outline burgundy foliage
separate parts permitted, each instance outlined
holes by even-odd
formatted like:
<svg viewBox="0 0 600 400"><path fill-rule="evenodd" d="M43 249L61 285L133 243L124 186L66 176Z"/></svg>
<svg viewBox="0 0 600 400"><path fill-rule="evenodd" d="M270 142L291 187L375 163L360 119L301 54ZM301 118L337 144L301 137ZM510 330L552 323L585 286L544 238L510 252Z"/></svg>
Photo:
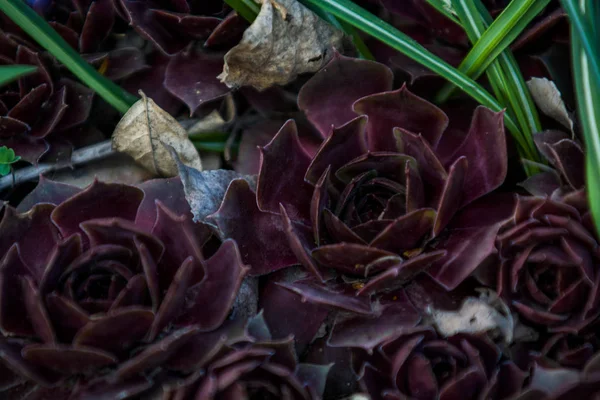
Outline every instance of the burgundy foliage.
<svg viewBox="0 0 600 400"><path fill-rule="evenodd" d="M154 384L148 373L157 369L180 371L178 350L202 334L218 329L228 316L241 282L249 269L241 261L237 246L233 241L216 242L207 226L193 223L178 177L173 179L148 181L138 187L97 182L83 190L45 180L25 199L19 211L6 205L0 227L0 311L2 376L10 393L20 391L22 384L32 388L41 395L59 399L62 393L72 392L75 398L87 398L87 391L110 397L110 393L124 392L131 396L151 388ZM207 354L200 354L187 362L198 362Z"/></svg>
<svg viewBox="0 0 600 400"><path fill-rule="evenodd" d="M492 201L483 201L486 195L502 183L506 174L506 148L502 115L481 107L474 111L470 127L463 131L448 129L449 117L437 107L412 93L404 86L397 90L391 90L391 72L382 64L336 55L329 65L309 80L300 91L299 105L324 138L312 156L302 147L294 121L287 121L271 142L262 148L256 193L242 181L231 183L220 210L212 216L220 230L240 243L245 261L264 274L300 262L319 281L325 280L325 269L330 268L353 281L360 295L397 287L418 273L427 269L445 286L453 288L466 278L491 251L490 247L466 261L459 258L461 249L452 233L457 230L461 243L469 239L478 245L492 243L500 222L510 214L510 208L497 210ZM249 235L244 225L248 220L253 220L252 231L259 234ZM488 213L484 218L476 218L467 212ZM302 287L317 290L312 283L307 281ZM450 242L445 248L434 244L439 241Z"/></svg>

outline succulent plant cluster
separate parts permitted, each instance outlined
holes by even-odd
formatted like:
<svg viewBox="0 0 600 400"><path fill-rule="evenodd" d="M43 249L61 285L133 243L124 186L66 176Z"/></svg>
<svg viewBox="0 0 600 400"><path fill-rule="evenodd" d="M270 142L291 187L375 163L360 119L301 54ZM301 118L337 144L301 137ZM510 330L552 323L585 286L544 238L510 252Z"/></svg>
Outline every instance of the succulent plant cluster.
<svg viewBox="0 0 600 400"><path fill-rule="evenodd" d="M245 87L234 94L243 116L235 127L226 158L236 170L198 171L179 163L180 176L129 185L96 181L83 189L41 177L38 186L15 203L0 205L0 399L131 399L343 399L360 392L372 400L523 400L594 399L600 397L600 253L585 186L585 154L576 136L552 129L535 134L535 143L548 164L534 166L541 171L525 180L508 165L515 148L505 132L504 115L460 98L435 106L429 95L436 86L434 75L385 47L368 43L378 62L335 54L324 68L285 87L274 87L262 92ZM220 0L34 0L28 4L99 71L132 92L143 91L171 115L203 116L232 90L218 80L225 52L238 43L248 23ZM32 64L39 69L0 90L0 141L30 163L67 154L94 122L98 99L7 18L0 19L0 56L4 64ZM469 47L465 33L423 1L359 0L452 64L458 64ZM513 47L526 75L553 76L556 43L564 43L562 11L551 5ZM483 1L494 16L505 6L506 1ZM549 50L530 52L531 42L542 37Z"/></svg>

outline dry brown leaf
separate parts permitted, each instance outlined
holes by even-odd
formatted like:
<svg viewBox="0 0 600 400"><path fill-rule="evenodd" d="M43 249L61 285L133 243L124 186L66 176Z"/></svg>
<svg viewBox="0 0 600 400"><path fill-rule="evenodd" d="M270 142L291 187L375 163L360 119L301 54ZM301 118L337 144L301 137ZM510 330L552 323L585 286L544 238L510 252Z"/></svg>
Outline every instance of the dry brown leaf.
<svg viewBox="0 0 600 400"><path fill-rule="evenodd" d="M442 335L446 337L461 333L468 333L473 334L486 333L495 338L500 338L506 343L511 343L513 339L514 321L508 307L497 296L493 291L482 291L482 295L479 298L469 297L463 301L460 309L456 311L452 311L429 309L429 313L438 332Z"/></svg>
<svg viewBox="0 0 600 400"><path fill-rule="evenodd" d="M229 87L252 86L260 91L275 85L284 85L292 81L301 73L315 72L327 63L333 55L333 48L342 49L344 34L315 15L296 0L261 0L262 6L257 18L245 32L241 41L225 55L225 63L223 71L219 76L220 80Z"/></svg>
<svg viewBox="0 0 600 400"><path fill-rule="evenodd" d="M142 98L131 107L118 124L113 134L112 145L114 150L128 154L138 163L153 173L164 176L177 176L178 168L169 151L164 147L163 143L173 147L185 165L201 170L202 166L199 154L190 140L186 131L172 116L157 106L155 102L140 92Z"/></svg>
<svg viewBox="0 0 600 400"><path fill-rule="evenodd" d="M570 117L560 93L554 82L551 81L546 78L538 78L534 77L527 81L527 85L536 104L541 111L546 115L552 118L568 129L573 133L573 122Z"/></svg>

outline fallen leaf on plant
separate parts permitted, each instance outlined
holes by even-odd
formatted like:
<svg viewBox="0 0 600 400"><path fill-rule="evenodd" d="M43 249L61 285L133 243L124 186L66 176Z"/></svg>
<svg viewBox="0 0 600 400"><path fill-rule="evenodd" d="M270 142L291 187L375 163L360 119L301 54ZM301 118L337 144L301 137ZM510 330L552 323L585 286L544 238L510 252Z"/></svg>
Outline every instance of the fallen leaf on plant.
<svg viewBox="0 0 600 400"><path fill-rule="evenodd" d="M190 140L186 131L172 116L156 105L154 101L140 92L142 98L131 107L118 124L113 134L112 141L113 149L130 155L134 160L154 174L165 176L175 176L178 172L177 165L163 143L172 147L184 164L197 169L202 169L202 164L198 152Z"/></svg>
<svg viewBox="0 0 600 400"><path fill-rule="evenodd" d="M217 229L217 226L205 217L216 212L220 206L229 185L234 179L245 179L253 189L256 185L256 176L250 175L243 175L231 170L225 170L221 169L201 171L192 167L187 166L180 161L174 149L170 148L171 153L176 161L179 169L179 175L183 184L186 199L189 204L194 217L194 222L202 222L211 226Z"/></svg>
<svg viewBox="0 0 600 400"><path fill-rule="evenodd" d="M568 113L560 92L554 83L546 78L538 78L534 77L527 81L527 85L538 108L546 115L552 118L567 128L573 133L573 122Z"/></svg>
<svg viewBox="0 0 600 400"><path fill-rule="evenodd" d="M315 15L296 0L261 0L262 6L256 19L244 33L242 40L225 55L225 63L223 71L218 77L229 87L252 86L260 91L275 85L284 85L295 79L299 74L317 71L329 61L333 55L333 48L342 49L344 34Z"/></svg>
<svg viewBox="0 0 600 400"><path fill-rule="evenodd" d="M514 321L508 307L499 299L495 293L490 290L484 290L479 298L469 297L463 302L459 310L455 311L451 311L432 309L428 310L438 333L446 337L452 336L459 333L478 334L487 333L494 338L501 338L506 344L511 343L513 339Z"/></svg>
<svg viewBox="0 0 600 400"><path fill-rule="evenodd" d="M20 156L16 156L14 150L3 145L0 149L0 176L4 176L9 174L11 170L11 164L12 164L20 160L21 158Z"/></svg>

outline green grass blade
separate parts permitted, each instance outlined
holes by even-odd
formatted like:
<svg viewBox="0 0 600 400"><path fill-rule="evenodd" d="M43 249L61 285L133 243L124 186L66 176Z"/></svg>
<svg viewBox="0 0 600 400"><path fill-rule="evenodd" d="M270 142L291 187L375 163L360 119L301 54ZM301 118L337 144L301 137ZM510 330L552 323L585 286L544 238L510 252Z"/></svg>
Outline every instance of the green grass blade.
<svg viewBox="0 0 600 400"><path fill-rule="evenodd" d="M253 22L258 14L260 10L259 5L252 0L225 0L225 2L237 12L241 17L245 19L249 22Z"/></svg>
<svg viewBox="0 0 600 400"><path fill-rule="evenodd" d="M514 136L520 148L519 150L522 157L538 162L540 158L532 138L532 133L540 130L539 119L528 90L514 59L507 48L499 57L490 64L486 72L489 81L496 96L503 105L507 107L507 113L515 119L521 128L519 134ZM479 0L453 0L453 6L471 43L478 43L486 32L492 20L491 16ZM533 171L527 163L526 168L529 173Z"/></svg>
<svg viewBox="0 0 600 400"><path fill-rule="evenodd" d="M491 24L474 46L459 66L459 69L474 79L477 79L487 68L515 39L525 28L543 9L551 0L513 0ZM439 93L436 100L440 102L446 101L450 96L455 88L453 84L447 84ZM459 13L459 6L453 2L455 11ZM463 21L464 26L467 21Z"/></svg>
<svg viewBox="0 0 600 400"><path fill-rule="evenodd" d="M28 65L8 65L4 66L0 66L0 86L5 85L23 76L33 73L37 70L37 67L32 66Z"/></svg>
<svg viewBox="0 0 600 400"><path fill-rule="evenodd" d="M578 6L571 1L562 1L564 7L570 18L571 24L572 57L579 118L586 146L586 178L587 192L592 215L596 229L600 234L600 77L593 69L593 58L597 59L596 55L592 48L586 48L585 42L591 43L594 39L593 23L598 23L593 19L595 10L586 8L586 2L580 1ZM571 3L568 7L565 3Z"/></svg>
<svg viewBox="0 0 600 400"><path fill-rule="evenodd" d="M342 27L342 30L351 37L353 42L360 57L360 58L370 60L375 60L375 58L362 39L358 31L351 25L343 21L338 21Z"/></svg>
<svg viewBox="0 0 600 400"><path fill-rule="evenodd" d="M426 0L429 5L430 5L447 18L452 21L456 24L460 26L461 24L459 20L452 12L449 8L449 6L446 1L442 0Z"/></svg>
<svg viewBox="0 0 600 400"><path fill-rule="evenodd" d="M600 61L595 49L599 48L594 36L594 25L600 22L600 21L595 21L590 19L590 23L586 23L584 20L584 16L577 10L576 0L560 0L563 7L568 14L571 22L572 32L578 35L578 47L582 47L587 55L587 60L585 63L585 67L589 69L596 76L596 80L600 81ZM590 11L589 15L593 15Z"/></svg>
<svg viewBox="0 0 600 400"><path fill-rule="evenodd" d="M196 141L192 141L192 142L196 148L197 149L203 151L222 153L225 151L226 146L226 142L212 142Z"/></svg>
<svg viewBox="0 0 600 400"><path fill-rule="evenodd" d="M304 4L311 4L320 7L334 15L338 19L346 22L397 50L413 60L419 63L453 83L477 101L495 111L503 110L499 104L484 88L461 72L427 50L414 40L387 23L348 0L299 0ZM518 134L518 127L509 116L505 114L505 123L510 132Z"/></svg>
<svg viewBox="0 0 600 400"><path fill-rule="evenodd" d="M18 25L39 44L47 50L63 64L86 85L95 91L110 104L121 113L125 113L138 98L129 93L100 74L79 55L74 49L70 47L54 29L22 0L0 0L0 10L6 14L12 21Z"/></svg>

